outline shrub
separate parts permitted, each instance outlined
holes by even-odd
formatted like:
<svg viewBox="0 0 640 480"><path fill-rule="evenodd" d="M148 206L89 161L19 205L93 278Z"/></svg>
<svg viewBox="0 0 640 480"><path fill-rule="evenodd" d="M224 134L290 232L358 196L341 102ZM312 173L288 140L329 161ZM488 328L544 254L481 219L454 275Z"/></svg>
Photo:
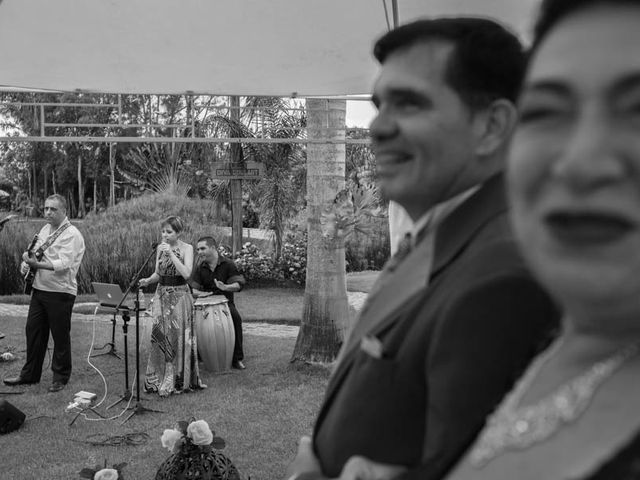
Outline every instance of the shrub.
<svg viewBox="0 0 640 480"><path fill-rule="evenodd" d="M181 239L194 245L199 237L206 234L215 236L221 245L221 253L231 259L230 248L223 245L230 243L229 235L217 225L212 201L192 199L164 194L148 194L120 204L101 213L88 215L85 219L72 221L83 234L87 249L78 276L78 293L92 293L91 282L116 283L126 288L147 257L153 256L152 244L160 240L160 222L169 215L179 215L184 220L185 228ZM281 258L275 262L264 242L253 241L245 243L234 259L250 285L281 284L305 285L306 275L307 241L307 229L295 229L285 235ZM0 295L19 293L23 287L19 269L22 252L26 249L32 238L44 224L43 219L20 219L8 223L1 235L0 250ZM380 269L389 255L389 236L385 221L377 221L374 235L355 233L347 238L346 246L347 271L376 270ZM142 275L148 276L154 268L154 262L150 258Z"/></svg>
<svg viewBox="0 0 640 480"><path fill-rule="evenodd" d="M22 292L23 288L22 278L19 272L22 254L27 248L35 233L37 233L44 224L42 220L21 219L9 222L0 235L2 239L0 242L0 294L4 295L14 293Z"/></svg>
<svg viewBox="0 0 640 480"><path fill-rule="evenodd" d="M273 284L293 282L298 285L304 285L306 277L306 256L307 234L303 233L289 233L285 238L281 259L276 260L270 255L265 255L256 244L248 242L243 245L241 251L232 256L230 249L227 245L221 245L220 250L221 255L233 259L237 267L244 275L249 284Z"/></svg>
<svg viewBox="0 0 640 480"><path fill-rule="evenodd" d="M356 232L348 236L345 242L345 252L346 268L347 272L355 272L369 270L381 270L384 264L389 257L390 253L390 239L389 235L388 222L386 218L372 218L371 233L367 234Z"/></svg>
<svg viewBox="0 0 640 480"><path fill-rule="evenodd" d="M307 245L307 231L298 232L300 231L287 234L283 245L282 254L277 266L283 274L285 279L293 281L300 285L304 285L306 281Z"/></svg>
<svg viewBox="0 0 640 480"><path fill-rule="evenodd" d="M88 215L85 219L71 221L84 235L86 250L78 277L78 293L92 293L91 282L101 282L116 283L125 288L145 261L152 253L151 244L160 240L160 222L169 215L179 215L186 225L181 237L185 241L194 244L201 235L212 234L221 241L226 240L223 230L216 225L213 202L209 200L200 200L165 194L148 194L120 204L101 213ZM23 220L9 222L2 233L0 245L0 294L9 294L21 292L23 287L19 269L22 253L27 247L32 237L44 224L44 220ZM142 275L148 276L153 270L154 263L150 259Z"/></svg>

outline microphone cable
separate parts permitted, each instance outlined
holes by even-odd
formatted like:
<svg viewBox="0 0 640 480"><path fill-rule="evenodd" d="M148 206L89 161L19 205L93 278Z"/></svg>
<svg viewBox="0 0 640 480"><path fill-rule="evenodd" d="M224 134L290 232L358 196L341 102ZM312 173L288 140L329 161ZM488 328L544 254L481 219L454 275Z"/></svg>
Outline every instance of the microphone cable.
<svg viewBox="0 0 640 480"><path fill-rule="evenodd" d="M96 334L97 312L101 305L97 305L94 311L93 318L92 338L90 348L87 357L87 362L101 377L104 387L104 394L99 402L95 405L83 408L79 407L74 407L77 412L76 419L79 414L87 421L92 421L97 422L114 420L119 418L123 415L130 409L134 396L131 394L126 405L120 413L111 417L91 418L84 412L87 410L91 410L98 415L100 415L94 410L98 407L103 404L108 395L108 387L106 379L98 367L91 362L91 356L95 343ZM132 392L137 376L137 372L134 376L131 386L130 392Z"/></svg>

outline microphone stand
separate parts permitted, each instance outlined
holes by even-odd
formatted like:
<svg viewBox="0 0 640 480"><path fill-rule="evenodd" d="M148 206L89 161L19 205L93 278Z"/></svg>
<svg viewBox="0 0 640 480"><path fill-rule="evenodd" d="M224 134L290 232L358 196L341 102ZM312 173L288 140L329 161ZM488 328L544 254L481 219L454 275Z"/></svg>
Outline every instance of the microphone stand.
<svg viewBox="0 0 640 480"><path fill-rule="evenodd" d="M140 306L139 295L139 280L144 269L150 260L156 253L157 243L152 244L152 251L143 263L141 267L134 276L123 296L123 300L119 303L122 304L129 293L134 289L136 294L134 303L136 338L136 356L136 403L132 411L126 419L121 423L123 424L136 414L141 414L147 412L151 412L164 413L161 411L147 408L142 405L140 399L140 393L139 342Z"/></svg>
<svg viewBox="0 0 640 480"><path fill-rule="evenodd" d="M121 312L123 320L123 330L125 370L125 387L123 395L116 401L107 407L107 410L124 401L129 401L132 397L132 393L129 386L128 337L128 324L130 320L130 310L127 306L123 307L122 306L131 290L137 286L137 282L142 272L150 259L155 253L156 244L154 244L151 253L144 262L141 268L135 275L133 280L129 285L123 294L121 301L115 306L114 321L116 313ZM135 306L137 310L139 306L136 302ZM138 317L138 313L136 310L136 320Z"/></svg>

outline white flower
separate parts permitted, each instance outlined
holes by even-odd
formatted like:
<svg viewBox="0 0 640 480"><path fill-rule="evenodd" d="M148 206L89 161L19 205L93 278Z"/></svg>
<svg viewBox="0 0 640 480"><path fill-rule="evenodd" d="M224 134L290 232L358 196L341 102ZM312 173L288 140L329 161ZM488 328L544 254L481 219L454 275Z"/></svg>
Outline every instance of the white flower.
<svg viewBox="0 0 640 480"><path fill-rule="evenodd" d="M173 429L165 429L161 437L162 446L166 448L173 453L177 443L182 437L182 433L180 431Z"/></svg>
<svg viewBox="0 0 640 480"><path fill-rule="evenodd" d="M187 430L187 436L190 437L195 445L209 445L213 439L213 435L206 421L202 420L198 420L193 422L188 425Z"/></svg>
<svg viewBox="0 0 640 480"><path fill-rule="evenodd" d="M94 480L117 480L118 478L118 474L117 470L109 468L105 468L100 470L94 475Z"/></svg>

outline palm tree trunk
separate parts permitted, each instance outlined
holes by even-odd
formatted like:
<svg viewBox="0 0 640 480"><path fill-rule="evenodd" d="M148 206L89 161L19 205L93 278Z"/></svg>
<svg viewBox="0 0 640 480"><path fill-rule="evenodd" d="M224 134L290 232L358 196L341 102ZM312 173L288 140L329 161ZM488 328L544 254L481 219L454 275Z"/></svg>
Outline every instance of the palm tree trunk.
<svg viewBox="0 0 640 480"><path fill-rule="evenodd" d="M115 165L116 167L115 153L113 149L113 143L109 143L109 167L110 171L109 182L109 207L115 206Z"/></svg>
<svg viewBox="0 0 640 480"><path fill-rule="evenodd" d="M43 195L45 199L48 198L48 183L47 177L48 179L48 174L46 166L44 167L43 168Z"/></svg>
<svg viewBox="0 0 640 480"><path fill-rule="evenodd" d="M78 216L82 218L86 216L86 212L84 200L84 188L82 178L82 157L81 150L78 148L77 174L78 186Z"/></svg>
<svg viewBox="0 0 640 480"><path fill-rule="evenodd" d="M232 214L232 251L234 254L242 250L242 179L232 179L230 182L230 187ZM231 153L231 162L236 164L245 162L244 161L241 143L231 143L230 147ZM240 122L239 100L239 96L230 96L230 119L236 122ZM239 136L232 130L231 137Z"/></svg>
<svg viewBox="0 0 640 480"><path fill-rule="evenodd" d="M95 214L97 211L97 178L98 177L94 176L93 185L93 205L92 210Z"/></svg>
<svg viewBox="0 0 640 480"><path fill-rule="evenodd" d="M328 239L321 234L320 221L322 211L331 205L337 192L344 188L345 166L345 143L310 144L307 148L308 239L306 284L301 325L291 361L301 360L305 361L330 362L334 360L341 345L348 319L344 239L340 236ZM307 99L308 120L307 124L308 138L344 142L346 100Z"/></svg>

